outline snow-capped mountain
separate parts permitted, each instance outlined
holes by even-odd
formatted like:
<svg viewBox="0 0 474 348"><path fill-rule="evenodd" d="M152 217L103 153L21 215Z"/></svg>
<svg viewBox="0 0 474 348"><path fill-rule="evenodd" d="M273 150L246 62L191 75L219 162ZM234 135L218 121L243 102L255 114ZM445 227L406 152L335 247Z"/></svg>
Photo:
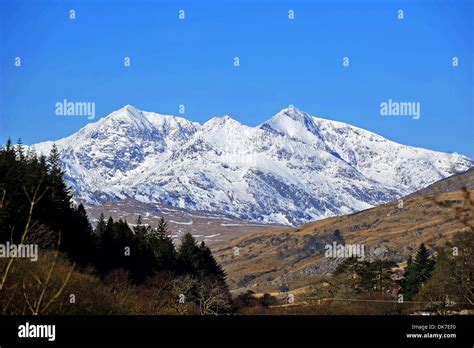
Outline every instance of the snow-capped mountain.
<svg viewBox="0 0 474 348"><path fill-rule="evenodd" d="M326 217L354 212L396 199L474 165L473 161L462 155L442 153L398 144L368 131L343 123L314 117L295 108L284 109L258 127L246 126L228 116L214 117L202 125L182 118L143 111L128 105L93 123L89 124L74 134L55 142L61 153L67 179L77 197L92 205L129 197L144 202L163 202L179 208L224 213L244 220L269 223L297 224ZM49 152L53 142L46 142L34 145L37 152Z"/></svg>

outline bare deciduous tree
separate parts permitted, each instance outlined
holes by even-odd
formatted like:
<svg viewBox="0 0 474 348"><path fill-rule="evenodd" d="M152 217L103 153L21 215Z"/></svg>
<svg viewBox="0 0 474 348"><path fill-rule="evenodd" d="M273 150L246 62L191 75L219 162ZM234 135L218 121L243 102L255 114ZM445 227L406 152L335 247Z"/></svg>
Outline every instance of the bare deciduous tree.
<svg viewBox="0 0 474 348"><path fill-rule="evenodd" d="M27 237L30 230L30 225L32 221L33 212L34 208L43 197L48 190L47 186L42 193L39 192L43 181L43 176L33 192L31 197L24 186L23 189L27 197L30 204L29 212L27 221L23 232L20 240L20 244L24 243ZM9 273L13 264L14 258L10 258L6 264L4 269L2 273L2 278L0 282L0 291L2 291L4 287ZM2 205L3 207L6 191L5 193L5 189L3 192Z"/></svg>
<svg viewBox="0 0 474 348"><path fill-rule="evenodd" d="M170 307L177 311L177 313L182 315L190 313L194 307L194 303L195 299L193 294L193 290L197 285L197 280L189 275L185 275L177 278L172 281L171 288L171 296Z"/></svg>
<svg viewBox="0 0 474 348"><path fill-rule="evenodd" d="M198 283L197 290L197 301L199 305L200 315L217 315L230 310L231 306L229 302L228 296L226 292L223 288L221 283L216 280L210 279L204 279Z"/></svg>
<svg viewBox="0 0 474 348"><path fill-rule="evenodd" d="M32 315L46 314L48 309L55 301L59 299L65 288L74 270L75 263L73 264L64 280L62 282L57 289L54 289L54 285L50 284L51 279L59 256L59 241L51 263L45 277L43 274L31 272L33 278L36 282L36 289L33 285L33 289L27 287L25 280L24 278L22 284L23 295L28 308ZM30 292L35 294L30 296ZM58 240L60 240L59 236Z"/></svg>

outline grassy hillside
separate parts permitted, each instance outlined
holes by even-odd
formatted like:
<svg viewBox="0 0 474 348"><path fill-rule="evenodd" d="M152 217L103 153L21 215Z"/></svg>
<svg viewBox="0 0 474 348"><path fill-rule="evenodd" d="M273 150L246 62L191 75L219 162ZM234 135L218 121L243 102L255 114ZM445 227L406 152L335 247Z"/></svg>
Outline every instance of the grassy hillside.
<svg viewBox="0 0 474 348"><path fill-rule="evenodd" d="M384 258L403 264L416 250L420 243L424 243L430 250L448 240L456 233L467 229L462 219L469 219L472 223L473 215L471 209L465 200L466 192L462 191L447 192L426 196L426 192L439 192L454 187L458 188L464 185L473 186L472 170L468 175L461 174L459 178L453 177L430 186L429 190L407 197L401 202L394 202L350 215L330 218L293 228L275 228L255 234L241 236L224 243L214 245L213 249L218 261L226 270L231 288L236 292L251 289L256 292L275 292L283 286L292 289L300 288L312 283L322 275L333 272L340 260L324 257L325 245L334 242L349 244L364 244L365 260Z"/></svg>

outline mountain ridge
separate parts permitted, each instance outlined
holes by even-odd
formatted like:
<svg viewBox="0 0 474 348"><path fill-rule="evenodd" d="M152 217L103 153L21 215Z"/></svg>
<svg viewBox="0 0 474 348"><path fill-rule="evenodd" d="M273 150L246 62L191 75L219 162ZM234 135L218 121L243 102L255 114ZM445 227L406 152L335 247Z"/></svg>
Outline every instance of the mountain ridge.
<svg viewBox="0 0 474 348"><path fill-rule="evenodd" d="M246 221L294 225L331 216L359 211L401 197L455 173L455 169L467 169L473 165L473 161L462 155L444 153L398 144L369 131L340 122L315 117L295 108L283 109L265 122L255 127L244 125L227 115L212 118L202 125L180 117L143 111L129 104L94 123L89 124L70 136L56 141L64 164L65 176L76 197L91 205L130 197L143 202L162 202L178 208L226 213ZM46 142L33 145L40 152L47 153L54 142Z"/></svg>

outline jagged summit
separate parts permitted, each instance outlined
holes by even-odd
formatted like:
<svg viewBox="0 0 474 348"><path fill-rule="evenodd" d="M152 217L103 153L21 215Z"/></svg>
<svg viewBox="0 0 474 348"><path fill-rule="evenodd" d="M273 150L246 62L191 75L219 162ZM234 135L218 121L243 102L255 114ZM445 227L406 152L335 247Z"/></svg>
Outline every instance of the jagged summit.
<svg viewBox="0 0 474 348"><path fill-rule="evenodd" d="M311 118L311 116L305 112L296 107L288 107L280 110L275 116L286 116L291 118L295 120L303 121Z"/></svg>
<svg viewBox="0 0 474 348"><path fill-rule="evenodd" d="M135 117L139 118L143 117L143 115L142 110L139 109L129 104L126 104L126 105L119 109L114 111L107 116L106 118L111 118L123 116Z"/></svg>
<svg viewBox="0 0 474 348"><path fill-rule="evenodd" d="M130 104L127 104L125 105L121 108L118 110L126 110L132 112L141 112L141 110L134 106Z"/></svg>
<svg viewBox="0 0 474 348"><path fill-rule="evenodd" d="M241 125L241 123L231 117L232 116L227 115L223 115L221 116L217 116L212 118L203 124L203 127L211 128L213 127L217 127L225 125Z"/></svg>
<svg viewBox="0 0 474 348"><path fill-rule="evenodd" d="M302 141L324 142L324 140L319 128L314 118L305 112L293 107L283 109L261 125L260 128L274 131Z"/></svg>

